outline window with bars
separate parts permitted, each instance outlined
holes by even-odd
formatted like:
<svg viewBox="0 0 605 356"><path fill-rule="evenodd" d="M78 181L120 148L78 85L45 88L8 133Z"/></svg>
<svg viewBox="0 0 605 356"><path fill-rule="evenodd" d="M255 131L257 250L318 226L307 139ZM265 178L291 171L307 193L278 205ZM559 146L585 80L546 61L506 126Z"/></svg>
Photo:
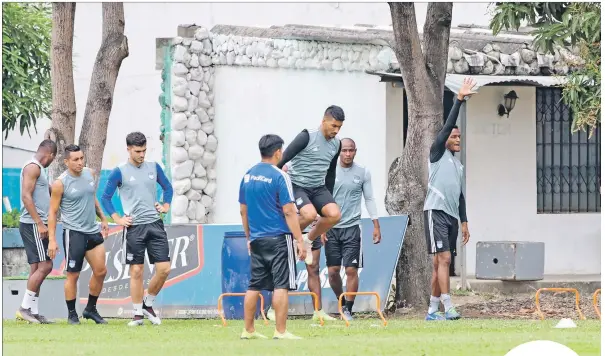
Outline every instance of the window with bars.
<svg viewBox="0 0 605 356"><path fill-rule="evenodd" d="M601 179L601 142L600 125L589 140L587 132L581 131L571 134L572 115L571 111L561 100L561 88L536 88L536 147L537 169L537 213L576 213L601 212L601 197L600 193Z"/></svg>

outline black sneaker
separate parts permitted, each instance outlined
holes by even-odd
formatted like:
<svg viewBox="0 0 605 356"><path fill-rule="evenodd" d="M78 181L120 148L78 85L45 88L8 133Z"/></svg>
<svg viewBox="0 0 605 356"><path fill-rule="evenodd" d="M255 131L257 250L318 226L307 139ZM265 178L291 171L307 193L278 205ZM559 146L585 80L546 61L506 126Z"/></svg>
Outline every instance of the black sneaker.
<svg viewBox="0 0 605 356"><path fill-rule="evenodd" d="M79 316L78 318L77 312L73 311L68 313L68 324L73 325L79 325L80 323Z"/></svg>
<svg viewBox="0 0 605 356"><path fill-rule="evenodd" d="M89 319L93 320L97 324L107 324L107 321L106 321L101 317L96 308L97 307L93 307L93 308L84 310L82 315L85 319Z"/></svg>

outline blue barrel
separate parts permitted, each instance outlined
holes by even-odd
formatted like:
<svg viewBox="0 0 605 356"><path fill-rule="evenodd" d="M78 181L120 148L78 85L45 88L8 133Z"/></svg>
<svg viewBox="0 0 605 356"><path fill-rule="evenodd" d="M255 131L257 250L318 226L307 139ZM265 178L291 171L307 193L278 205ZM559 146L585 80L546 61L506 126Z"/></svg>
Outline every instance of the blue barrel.
<svg viewBox="0 0 605 356"><path fill-rule="evenodd" d="M250 257L248 254L247 242L243 231L231 231L225 233L223 242L221 263L222 279L222 293L245 293L248 289L250 277ZM244 319L244 297L227 297L223 299L223 310L226 319ZM265 301L265 309L269 308L271 301L271 293L266 291L262 291ZM257 305L257 311L256 316L260 315L260 299Z"/></svg>

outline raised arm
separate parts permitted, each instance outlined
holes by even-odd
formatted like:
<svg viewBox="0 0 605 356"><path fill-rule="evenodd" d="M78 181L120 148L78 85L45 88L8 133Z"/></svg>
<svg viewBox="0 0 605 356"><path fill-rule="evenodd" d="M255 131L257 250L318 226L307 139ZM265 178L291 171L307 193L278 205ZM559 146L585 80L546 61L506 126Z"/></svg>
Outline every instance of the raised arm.
<svg viewBox="0 0 605 356"><path fill-rule="evenodd" d="M461 105L464 101L465 97L469 97L476 93L472 90L476 84L472 78L465 78L463 84L458 92L457 97L444 125L438 134L430 149L430 162L433 163L437 162L443 155L446 149L446 143L456 123Z"/></svg>
<svg viewBox="0 0 605 356"><path fill-rule="evenodd" d="M58 251L58 247L56 241L56 236L57 214L60 207L62 196L64 189L63 184L60 180L56 180L51 187L51 193L50 206L48 214L48 235L49 241L48 254L51 259L54 259Z"/></svg>
<svg viewBox="0 0 605 356"><path fill-rule="evenodd" d="M288 146L285 150L282 157L281 161L276 166L281 169L285 164L291 160L308 145L309 139L309 132L305 129L300 132Z"/></svg>

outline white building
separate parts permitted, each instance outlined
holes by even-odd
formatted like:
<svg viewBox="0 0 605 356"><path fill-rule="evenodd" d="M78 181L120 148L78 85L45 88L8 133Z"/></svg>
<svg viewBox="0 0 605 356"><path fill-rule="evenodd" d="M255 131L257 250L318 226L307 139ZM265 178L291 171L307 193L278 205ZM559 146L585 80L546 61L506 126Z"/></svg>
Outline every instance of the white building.
<svg viewBox="0 0 605 356"><path fill-rule="evenodd" d="M242 174L258 160L257 144L260 135L278 132L288 143L303 128L318 126L326 107L335 104L344 108L346 117L341 136L355 138L358 149L357 161L371 168L376 196L385 196L389 166L402 150L407 116L397 61L384 39L391 35L389 29L358 26L351 29L291 25L269 29L219 25L209 31L192 26L179 27L179 37L158 39L157 65L164 68L165 98L170 98L172 110L165 104L166 152L177 194L173 202L172 219L173 223L220 222L238 222L237 191ZM467 274L475 273L475 242L480 241L528 241L545 242L545 274L600 274L600 132L588 141L585 134L570 135L569 111L559 103L560 89L552 87L563 80L548 73L566 74L568 53L544 56L525 48L523 42L532 40L523 34L504 34L492 38L485 29L453 28L451 37L445 105L451 101L464 76L476 74L480 91L465 106L459 118L464 144L462 159L466 167L466 198L472 242L466 247ZM520 97L509 116L500 116L497 109L511 89ZM379 213L386 216L383 200L378 199ZM166 56L170 47L174 55Z"/></svg>

